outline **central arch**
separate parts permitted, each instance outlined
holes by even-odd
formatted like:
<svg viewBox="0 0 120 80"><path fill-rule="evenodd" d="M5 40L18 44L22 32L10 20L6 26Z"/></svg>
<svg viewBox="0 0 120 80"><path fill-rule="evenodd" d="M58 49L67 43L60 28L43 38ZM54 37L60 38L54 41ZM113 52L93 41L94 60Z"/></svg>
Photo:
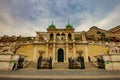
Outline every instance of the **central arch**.
<svg viewBox="0 0 120 80"><path fill-rule="evenodd" d="M58 62L64 62L64 50L60 48L59 50L58 48Z"/></svg>

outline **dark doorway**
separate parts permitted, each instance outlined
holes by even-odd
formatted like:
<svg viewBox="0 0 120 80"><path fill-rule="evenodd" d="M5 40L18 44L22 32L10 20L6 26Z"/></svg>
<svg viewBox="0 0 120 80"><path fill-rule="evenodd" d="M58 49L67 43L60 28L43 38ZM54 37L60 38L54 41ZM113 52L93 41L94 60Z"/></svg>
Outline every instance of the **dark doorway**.
<svg viewBox="0 0 120 80"><path fill-rule="evenodd" d="M59 49L58 52L58 62L64 62L64 53L63 49Z"/></svg>

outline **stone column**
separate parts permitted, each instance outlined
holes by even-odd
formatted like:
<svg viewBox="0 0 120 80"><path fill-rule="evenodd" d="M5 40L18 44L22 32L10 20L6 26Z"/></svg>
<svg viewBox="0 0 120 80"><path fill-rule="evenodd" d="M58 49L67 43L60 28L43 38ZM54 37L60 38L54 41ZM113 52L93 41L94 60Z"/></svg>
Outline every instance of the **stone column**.
<svg viewBox="0 0 120 80"><path fill-rule="evenodd" d="M56 58L55 53L55 42L53 45L53 62L55 62L55 56Z"/></svg>
<svg viewBox="0 0 120 80"><path fill-rule="evenodd" d="M48 43L46 43L46 56L44 57L48 58Z"/></svg>
<svg viewBox="0 0 120 80"><path fill-rule="evenodd" d="M64 59L67 63L68 61L68 53L69 55L68 50L68 43L66 43L66 56L64 58L66 59Z"/></svg>
<svg viewBox="0 0 120 80"><path fill-rule="evenodd" d="M84 46L85 52L85 56L86 54L85 58L85 62L88 62L88 58L89 54L88 53L88 46L86 45Z"/></svg>
<svg viewBox="0 0 120 80"><path fill-rule="evenodd" d="M75 58L76 53L75 44L74 42L73 44L73 57Z"/></svg>

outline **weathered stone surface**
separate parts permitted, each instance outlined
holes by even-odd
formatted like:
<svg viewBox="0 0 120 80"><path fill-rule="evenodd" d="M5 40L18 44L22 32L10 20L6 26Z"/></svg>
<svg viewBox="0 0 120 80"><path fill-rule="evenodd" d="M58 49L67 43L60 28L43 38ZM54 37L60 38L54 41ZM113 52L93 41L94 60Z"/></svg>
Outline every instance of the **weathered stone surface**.
<svg viewBox="0 0 120 80"><path fill-rule="evenodd" d="M7 70L8 70L10 65L10 63L8 62L0 62L0 70L4 70L2 69Z"/></svg>
<svg viewBox="0 0 120 80"><path fill-rule="evenodd" d="M114 61L120 61L120 55L111 55L111 60Z"/></svg>
<svg viewBox="0 0 120 80"><path fill-rule="evenodd" d="M9 55L5 54L0 54L0 60L11 60L12 55L8 54Z"/></svg>

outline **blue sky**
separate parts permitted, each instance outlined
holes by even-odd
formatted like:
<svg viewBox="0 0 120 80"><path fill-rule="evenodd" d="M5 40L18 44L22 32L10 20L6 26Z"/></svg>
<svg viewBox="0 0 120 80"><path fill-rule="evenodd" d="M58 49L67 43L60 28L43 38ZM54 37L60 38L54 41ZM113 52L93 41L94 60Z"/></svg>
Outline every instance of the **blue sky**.
<svg viewBox="0 0 120 80"><path fill-rule="evenodd" d="M93 26L97 26L100 28L108 30L109 29L114 27L118 25L120 25L120 0L0 0L0 36L7 35L14 35L31 36L35 36L35 31L46 31L46 30L53 20L56 25L57 28L65 28L66 25L68 21L68 19L75 29L75 31L85 31L89 30L89 28Z"/></svg>

